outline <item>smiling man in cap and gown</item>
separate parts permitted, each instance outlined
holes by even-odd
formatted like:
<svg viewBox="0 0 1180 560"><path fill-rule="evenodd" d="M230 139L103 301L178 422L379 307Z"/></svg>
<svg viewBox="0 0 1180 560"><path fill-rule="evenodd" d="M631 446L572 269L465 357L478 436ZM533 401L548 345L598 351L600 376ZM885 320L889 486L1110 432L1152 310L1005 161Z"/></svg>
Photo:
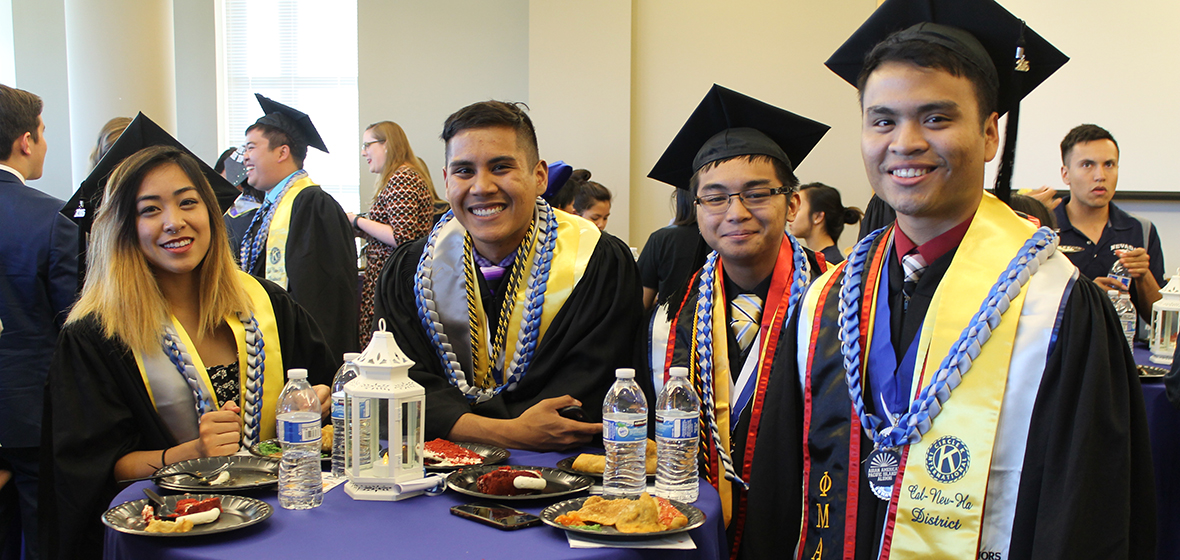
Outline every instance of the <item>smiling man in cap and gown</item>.
<svg viewBox="0 0 1180 560"><path fill-rule="evenodd" d="M756 459L754 443L764 406L764 396L773 361L784 354L778 351L786 318L808 284L821 269L813 252L803 248L785 228L794 219L800 203L794 170L830 127L714 84L648 176L693 193L700 234L712 249L701 268L655 309L650 328L650 364L654 391L649 397L650 410L673 365L687 367L702 403L700 473L720 492L732 556L739 557L748 493L742 478Z"/></svg>
<svg viewBox="0 0 1180 560"><path fill-rule="evenodd" d="M548 167L539 157L533 123L518 104L491 101L472 104L452 114L444 124L442 137L446 144L445 192L452 209L426 238L397 247L378 282L373 320L385 319L403 351L415 362L409 376L426 388L426 436L524 449L561 449L588 443L601 432L601 405L619 367L634 367L643 310L637 268L626 244L581 218L552 208L541 197L547 186ZM560 416L558 409L581 405L587 423Z"/></svg>
<svg viewBox="0 0 1180 560"><path fill-rule="evenodd" d="M791 342L782 349L798 356L772 377L753 471L747 544L763 551L780 550L797 537L793 558L1013 558L1152 558L1155 544L1153 477L1143 399L1133 361L1108 299L1056 249L1056 235L1021 218L983 189L984 165L999 149L999 114L1009 112L1008 144L1013 144L1016 103L1068 59L992 0L887 0L828 62L828 67L859 88L862 111L861 151L873 191L898 212L896 224L871 233L854 248L849 259L812 284L787 328ZM1010 176L1010 150L999 176Z"/></svg>
<svg viewBox="0 0 1180 560"><path fill-rule="evenodd" d="M231 239L239 253L241 269L255 276L266 278L286 289L314 318L329 343L334 359L340 359L344 352L357 350L358 283L356 249L353 230L343 210L335 199L312 181L303 167L308 147L328 153L325 145L308 115L256 93L265 114L247 129L243 157L249 185L265 194L260 208L224 218L230 231L242 231L240 221L248 221L243 239ZM312 383L330 383L331 379L308 379Z"/></svg>

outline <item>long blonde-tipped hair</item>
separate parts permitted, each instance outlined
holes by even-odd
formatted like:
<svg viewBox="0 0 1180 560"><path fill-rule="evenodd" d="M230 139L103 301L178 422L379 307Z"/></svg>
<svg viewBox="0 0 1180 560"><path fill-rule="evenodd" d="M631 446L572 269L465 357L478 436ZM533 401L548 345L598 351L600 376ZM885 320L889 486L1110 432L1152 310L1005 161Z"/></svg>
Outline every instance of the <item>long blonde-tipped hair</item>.
<svg viewBox="0 0 1180 560"><path fill-rule="evenodd" d="M429 176L428 170L420 163L420 159L415 155L404 131L398 124L390 121L381 121L368 126L365 130L372 133L373 137L382 144L386 153L384 165L375 184L374 195L372 201L376 201L383 188L387 185L390 178L403 164L408 165L416 171L426 180Z"/></svg>
<svg viewBox="0 0 1180 560"><path fill-rule="evenodd" d="M212 333L227 315L252 311L252 305L242 285L230 251L228 238L215 195L195 159L182 151L172 147L154 146L142 150L124 160L110 175L91 235L89 268L81 296L69 315L68 324L94 314L107 337L120 339L134 350L145 351L159 346L163 327L170 319L170 307L159 287L154 273L139 246L137 227L137 198L141 184L149 173L163 166L172 165L178 166L196 188L209 216L210 245L204 259L196 270L201 333Z"/></svg>

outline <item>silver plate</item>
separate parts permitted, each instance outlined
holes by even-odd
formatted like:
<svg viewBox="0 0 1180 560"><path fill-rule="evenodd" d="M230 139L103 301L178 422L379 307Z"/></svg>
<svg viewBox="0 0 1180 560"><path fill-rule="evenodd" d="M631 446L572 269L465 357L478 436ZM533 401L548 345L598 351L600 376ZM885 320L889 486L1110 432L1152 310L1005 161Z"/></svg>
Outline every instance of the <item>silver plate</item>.
<svg viewBox="0 0 1180 560"><path fill-rule="evenodd" d="M593 472L581 471L573 468L573 464L578 456L576 455L563 459L556 464L556 468L565 472L572 474L588 476L600 481L603 477L603 473L599 472ZM655 472L646 474L647 478L655 478Z"/></svg>
<svg viewBox="0 0 1180 560"><path fill-rule="evenodd" d="M484 498L500 500L525 500L558 497L586 490L593 484L593 480L587 476L570 474L554 468L526 466L511 466L516 470L538 471L546 482L546 488L539 492L511 496L481 493L478 489L478 478L501 467L484 465L463 468L452 473L447 478L447 484L451 489L463 494Z"/></svg>
<svg viewBox="0 0 1180 560"><path fill-rule="evenodd" d="M480 465L495 465L503 462L508 459L511 455L509 451L503 448L486 444L462 442L452 442L457 445L479 454L485 458ZM432 472L446 472L461 468L470 467L479 465L438 465L426 463L425 470Z"/></svg>
<svg viewBox="0 0 1180 560"><path fill-rule="evenodd" d="M272 443L281 447L277 439L268 439L254 444L247 448L250 453L255 456L269 459L275 461L281 461L281 451L273 455L267 455L260 452L259 447L266 443ZM325 467L330 468L332 458L331 453L321 451L320 459L321 461L321 467Z"/></svg>
<svg viewBox="0 0 1180 560"><path fill-rule="evenodd" d="M228 471L231 477L225 484L211 485L199 482L191 476L185 475L167 476L157 479L156 484L162 488L185 492L207 492L211 490L219 492L228 492L278 486L279 462L270 459L240 455L231 456L198 458L171 464L157 471L157 475L165 475L171 472L189 471L208 472L226 463L230 464Z"/></svg>
<svg viewBox="0 0 1180 560"><path fill-rule="evenodd" d="M539 515L544 523L556 528L571 532L599 538L620 539L637 539L656 538L685 532L702 526L706 519L704 512L692 505L673 500L668 501L688 518L688 523L683 527L666 531L647 533L622 533L612 526L603 526L598 530L566 526L555 521L558 516L580 509L589 496L584 496L563 501L545 508Z"/></svg>
<svg viewBox="0 0 1180 560"><path fill-rule="evenodd" d="M270 517L274 509L267 503L257 499L242 496L211 494L186 494L162 497L164 501L171 509L179 500L189 498L202 500L214 497L221 498L221 513L217 521L208 524L196 525L191 531L183 533L148 533L145 524L140 513L149 500L143 499L123 503L110 509L103 514L102 520L105 525L115 530L129 534L159 537L179 537L212 534L230 531L256 524Z"/></svg>

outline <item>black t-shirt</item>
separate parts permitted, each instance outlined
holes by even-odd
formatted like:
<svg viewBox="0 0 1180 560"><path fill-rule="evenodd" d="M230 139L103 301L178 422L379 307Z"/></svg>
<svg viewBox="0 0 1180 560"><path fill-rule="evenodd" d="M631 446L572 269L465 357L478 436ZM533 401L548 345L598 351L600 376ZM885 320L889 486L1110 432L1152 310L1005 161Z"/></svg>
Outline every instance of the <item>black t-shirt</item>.
<svg viewBox="0 0 1180 560"><path fill-rule="evenodd" d="M668 226L655 231L649 237L637 262L642 285L646 288L656 289L658 293L657 300L662 301L670 294L685 283L689 276L704 263L704 257L710 252L696 225L690 226Z"/></svg>

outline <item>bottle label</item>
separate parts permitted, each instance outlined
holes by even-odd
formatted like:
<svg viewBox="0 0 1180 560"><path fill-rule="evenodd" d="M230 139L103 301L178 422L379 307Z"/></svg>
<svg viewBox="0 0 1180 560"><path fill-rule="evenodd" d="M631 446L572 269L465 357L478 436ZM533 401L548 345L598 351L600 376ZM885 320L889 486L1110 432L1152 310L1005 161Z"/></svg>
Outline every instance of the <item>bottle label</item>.
<svg viewBox="0 0 1180 560"><path fill-rule="evenodd" d="M1129 290L1130 285L1131 281L1131 277L1121 274L1113 272L1107 276L1117 281L1122 285L1124 290Z"/></svg>
<svg viewBox="0 0 1180 560"><path fill-rule="evenodd" d="M332 401L331 416L333 420L342 420L345 418L344 409L344 397L343 392L339 392L332 395Z"/></svg>
<svg viewBox="0 0 1180 560"><path fill-rule="evenodd" d="M285 443L296 444L310 443L320 441L322 433L320 425L320 421L317 419L303 422L279 421L279 430L280 440Z"/></svg>
<svg viewBox="0 0 1180 560"><path fill-rule="evenodd" d="M699 437L699 417L676 418L658 418L656 425L656 436L660 438L669 439L694 439Z"/></svg>
<svg viewBox="0 0 1180 560"><path fill-rule="evenodd" d="M647 436L646 421L646 416L635 420L617 420L603 419L603 434L604 440L616 443L625 443L645 441Z"/></svg>

